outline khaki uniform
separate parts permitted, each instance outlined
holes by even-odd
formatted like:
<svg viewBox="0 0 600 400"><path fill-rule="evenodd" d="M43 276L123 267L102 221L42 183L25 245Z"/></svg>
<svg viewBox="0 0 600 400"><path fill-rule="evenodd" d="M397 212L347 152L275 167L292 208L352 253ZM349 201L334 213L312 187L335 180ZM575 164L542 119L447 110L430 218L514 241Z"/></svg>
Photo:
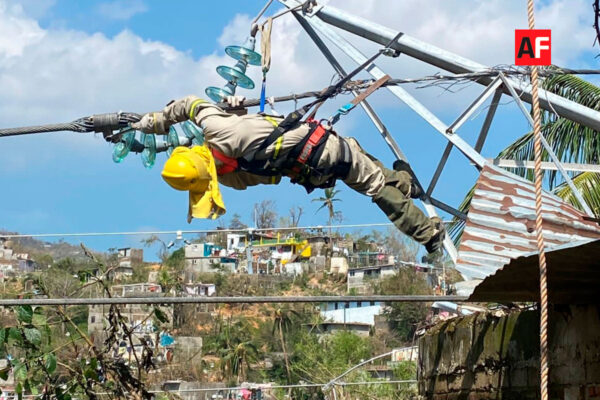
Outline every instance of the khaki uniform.
<svg viewBox="0 0 600 400"><path fill-rule="evenodd" d="M408 173L389 170L374 158L365 153L356 140L351 138L344 139L332 132L325 143L322 155L318 161L317 168L328 168L337 164L340 159L340 140L346 140L350 149L352 161L348 174L344 181L351 188L372 198L388 216L400 230L422 243L426 243L432 236L434 230L430 221L419 208L415 206L410 198L411 177ZM195 96L189 96L171 103L162 111L169 125L191 119L203 129L207 145L228 157L238 158L256 151L277 125L282 121L283 117L268 116L256 114L238 115L226 112L215 105L204 101ZM275 142L256 154L255 158L260 160L272 158L277 150L277 158L284 157L309 133L309 124L303 124L297 128L286 132L278 149ZM218 176L220 184L241 190L259 184L278 184L281 180L282 176L270 177L257 175L242 171L237 171ZM382 192L395 191L393 204L381 198ZM330 177L310 177L312 185L318 185L327 181ZM220 161L215 160L218 167Z"/></svg>

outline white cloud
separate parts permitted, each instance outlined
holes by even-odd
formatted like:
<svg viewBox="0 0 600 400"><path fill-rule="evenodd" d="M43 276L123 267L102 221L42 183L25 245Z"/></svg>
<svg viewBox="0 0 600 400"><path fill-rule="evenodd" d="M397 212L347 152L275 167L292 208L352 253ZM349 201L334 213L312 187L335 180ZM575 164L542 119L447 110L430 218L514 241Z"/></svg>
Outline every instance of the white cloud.
<svg viewBox="0 0 600 400"><path fill-rule="evenodd" d="M418 0L391 1L379 0L350 0L328 2L333 6L405 33L424 41L487 65L510 64L514 62L514 29L527 29L526 4L519 0L430 0L425 2ZM536 27L553 29L553 54L555 63L562 64L576 60L583 51L590 51L594 36L592 26L592 8L587 0L555 0L542 3L537 1L536 16Z"/></svg>
<svg viewBox="0 0 600 400"><path fill-rule="evenodd" d="M118 20L127 20L135 15L146 12L148 9L143 0L117 0L99 4L96 9L98 13L106 18Z"/></svg>
<svg viewBox="0 0 600 400"><path fill-rule="evenodd" d="M0 16L2 23L0 23L0 60L13 57L21 56L24 48L29 45L38 41L44 36L44 32L35 20L24 17L22 6L18 5L9 6L9 5L0 1Z"/></svg>

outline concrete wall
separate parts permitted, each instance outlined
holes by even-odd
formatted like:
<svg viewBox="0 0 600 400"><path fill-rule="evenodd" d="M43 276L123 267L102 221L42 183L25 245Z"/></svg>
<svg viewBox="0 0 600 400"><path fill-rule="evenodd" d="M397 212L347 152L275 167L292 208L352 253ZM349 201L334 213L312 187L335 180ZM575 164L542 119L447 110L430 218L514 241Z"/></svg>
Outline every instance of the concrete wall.
<svg viewBox="0 0 600 400"><path fill-rule="evenodd" d="M348 273L348 262L346 257L331 257L331 261L330 272L333 273L344 274L344 275Z"/></svg>
<svg viewBox="0 0 600 400"><path fill-rule="evenodd" d="M535 311L521 311L498 317L488 314L476 314L443 322L430 329L419 341L419 394L426 399L539 399L539 313ZM554 399L579 400L595 398L589 394L596 392L600 383L600 307L595 305L578 306L556 306L551 310L549 319L550 327L549 343L550 353L550 397Z"/></svg>

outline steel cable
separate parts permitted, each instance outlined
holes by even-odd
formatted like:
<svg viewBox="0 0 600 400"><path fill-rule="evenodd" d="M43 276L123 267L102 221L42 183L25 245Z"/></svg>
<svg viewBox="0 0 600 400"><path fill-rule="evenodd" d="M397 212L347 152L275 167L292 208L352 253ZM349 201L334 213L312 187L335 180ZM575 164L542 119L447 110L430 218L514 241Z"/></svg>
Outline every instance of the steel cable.
<svg viewBox="0 0 600 400"><path fill-rule="evenodd" d="M141 119L141 115L136 113L128 112L97 114L90 116L84 117L68 123L49 124L33 126L12 128L0 129L0 137L15 136L29 134L66 131L83 132L102 132L109 141L112 137L112 132L126 127L132 122L136 122Z"/></svg>
<svg viewBox="0 0 600 400"><path fill-rule="evenodd" d="M113 141L114 137L109 132L124 128L131 122L139 121L141 114L125 112L118 113L98 114L86 117L67 123L41 125L36 126L0 129L0 138L4 137L28 134L64 131L85 132L102 132L107 140ZM427 83L423 87L433 86L442 82L451 81L475 81L480 78L497 76L501 72L507 76L523 76L530 73L521 69L497 67L471 73L448 75L436 74L419 78L409 79L391 79L380 87L410 84ZM306 98L319 98L324 92L333 90L335 85L331 85L322 90L305 92L272 98L274 103L293 101ZM574 74L584 75L591 74L600 74L600 70L555 68L538 71L538 76L548 77L557 75ZM365 80L351 81L334 91L333 97L339 94L349 93L369 87L375 81L372 79ZM241 105L234 108L225 103L216 104L226 110L237 110L260 105L260 99L245 99Z"/></svg>
<svg viewBox="0 0 600 400"><path fill-rule="evenodd" d="M37 133L41 133L63 131L88 132L86 130L75 123L62 123L57 124L51 124L35 126L12 128L0 129L0 137L9 136L14 136Z"/></svg>

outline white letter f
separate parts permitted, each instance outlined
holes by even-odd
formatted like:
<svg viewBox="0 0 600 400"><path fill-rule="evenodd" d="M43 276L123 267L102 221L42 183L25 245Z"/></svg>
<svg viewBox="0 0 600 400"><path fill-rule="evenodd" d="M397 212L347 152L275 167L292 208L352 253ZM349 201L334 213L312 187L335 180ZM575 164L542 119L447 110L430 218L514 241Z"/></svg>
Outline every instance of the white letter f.
<svg viewBox="0 0 600 400"><path fill-rule="evenodd" d="M535 40L535 58L540 58L541 52L541 50L547 50L549 49L549 45L543 45L540 43L545 42L549 42L550 38L548 37L536 37Z"/></svg>

